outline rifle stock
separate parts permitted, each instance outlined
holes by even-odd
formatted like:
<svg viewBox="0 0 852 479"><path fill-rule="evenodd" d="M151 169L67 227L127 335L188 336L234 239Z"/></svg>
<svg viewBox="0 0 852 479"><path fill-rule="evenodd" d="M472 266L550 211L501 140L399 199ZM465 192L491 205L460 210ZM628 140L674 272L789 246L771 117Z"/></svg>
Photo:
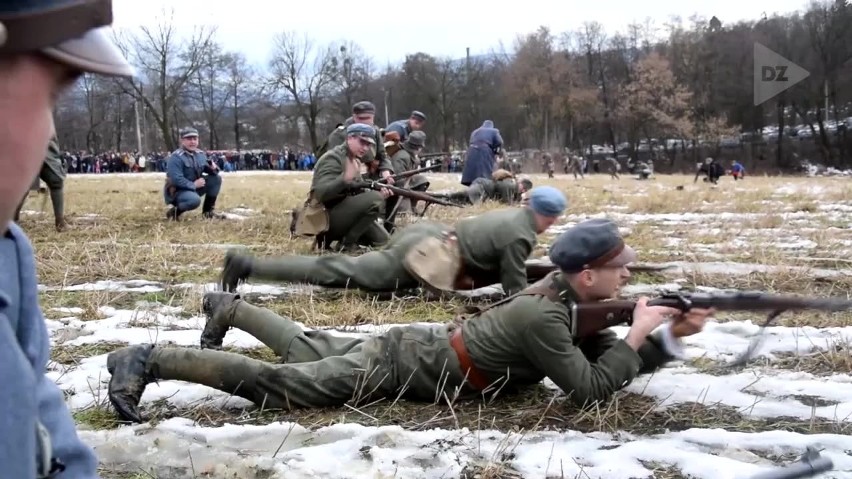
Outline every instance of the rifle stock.
<svg viewBox="0 0 852 479"><path fill-rule="evenodd" d="M795 310L819 310L833 312L852 310L852 301L838 298L814 299L789 295L774 295L757 292L733 292L729 293L669 293L648 301L648 306L663 306L675 308L685 312L693 308L709 309L713 308L719 311L762 311L770 313L764 326L784 311ZM621 324L631 325L633 310L637 302L621 300L612 300L592 303L582 303L575 305L572 314L576 328L576 334L580 337L585 337L607 328Z"/></svg>

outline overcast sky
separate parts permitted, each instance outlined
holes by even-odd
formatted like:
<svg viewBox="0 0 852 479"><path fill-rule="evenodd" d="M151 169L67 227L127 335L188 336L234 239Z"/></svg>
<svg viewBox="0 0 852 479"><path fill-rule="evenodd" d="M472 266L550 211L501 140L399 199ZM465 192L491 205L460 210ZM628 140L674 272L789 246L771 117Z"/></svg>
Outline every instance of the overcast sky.
<svg viewBox="0 0 852 479"><path fill-rule="evenodd" d="M643 22L649 16L661 31L671 16L678 15L685 20L695 13L709 18L715 14L724 24L743 19L758 19L764 14L785 13L805 8L805 0L645 0L596 0L572 1L558 0L490 1L432 0L428 2L383 2L396 10L393 15L380 8L380 2L329 0L304 1L244 0L231 1L215 0L113 0L116 28L155 24L164 11L173 9L176 24L190 31L193 25L205 24L218 26L218 39L227 49L243 51L252 62L266 64L272 39L276 33L287 30L307 33L318 42L326 43L349 39L357 43L381 66L402 61L405 55L419 51L441 57L464 58L466 47L470 47L472 55L487 53L502 43L510 50L516 35L531 32L543 24L558 33L575 29L587 21L599 21L609 34L622 29L631 22Z"/></svg>

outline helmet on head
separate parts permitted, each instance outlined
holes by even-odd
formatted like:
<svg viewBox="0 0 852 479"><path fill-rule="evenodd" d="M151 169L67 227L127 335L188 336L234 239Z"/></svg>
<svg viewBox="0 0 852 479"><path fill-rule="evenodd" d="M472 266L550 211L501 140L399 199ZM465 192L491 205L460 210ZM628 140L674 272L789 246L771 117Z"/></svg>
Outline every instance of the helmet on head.
<svg viewBox="0 0 852 479"><path fill-rule="evenodd" d="M134 76L134 70L120 50L109 37L107 28L113 21L111 0L3 0L0 4L0 57L37 52L79 71L115 76Z"/></svg>

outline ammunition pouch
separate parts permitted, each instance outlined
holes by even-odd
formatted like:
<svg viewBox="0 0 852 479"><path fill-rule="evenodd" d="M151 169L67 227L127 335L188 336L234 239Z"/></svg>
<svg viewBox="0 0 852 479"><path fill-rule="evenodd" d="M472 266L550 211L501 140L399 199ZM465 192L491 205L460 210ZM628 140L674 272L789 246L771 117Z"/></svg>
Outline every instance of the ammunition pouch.
<svg viewBox="0 0 852 479"><path fill-rule="evenodd" d="M443 233L440 237L432 236L423 239L414 245L403 257L403 264L407 271L427 287L440 291L451 291L455 289L458 276L462 268L462 259L457 237L454 232L448 231Z"/></svg>
<svg viewBox="0 0 852 479"><path fill-rule="evenodd" d="M291 233L297 236L301 236L312 237L320 235L328 231L330 224L329 214L323 203L314 198L311 192L308 198L302 207L293 212L293 218L291 222Z"/></svg>

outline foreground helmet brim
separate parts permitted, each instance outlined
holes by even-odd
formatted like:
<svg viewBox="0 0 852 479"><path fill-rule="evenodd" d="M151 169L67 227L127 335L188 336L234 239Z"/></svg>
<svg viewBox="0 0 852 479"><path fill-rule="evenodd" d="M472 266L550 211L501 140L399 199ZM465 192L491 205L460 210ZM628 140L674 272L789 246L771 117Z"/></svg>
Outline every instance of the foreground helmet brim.
<svg viewBox="0 0 852 479"><path fill-rule="evenodd" d="M135 76L135 70L111 38L109 34L111 30L108 26L90 30L80 37L65 41L55 46L43 48L41 52L47 56L59 62L81 71L111 76L130 77Z"/></svg>

